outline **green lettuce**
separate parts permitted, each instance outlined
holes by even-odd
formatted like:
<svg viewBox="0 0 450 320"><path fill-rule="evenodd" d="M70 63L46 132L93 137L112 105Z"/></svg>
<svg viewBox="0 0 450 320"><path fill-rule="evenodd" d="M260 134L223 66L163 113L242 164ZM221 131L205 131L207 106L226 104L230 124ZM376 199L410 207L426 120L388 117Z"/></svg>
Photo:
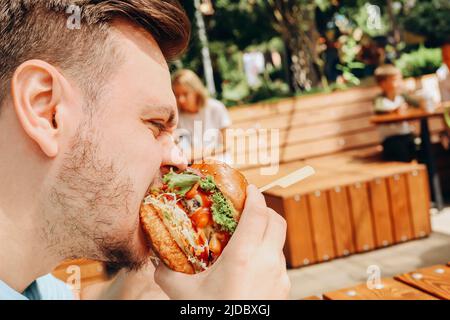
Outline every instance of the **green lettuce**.
<svg viewBox="0 0 450 320"><path fill-rule="evenodd" d="M169 191L176 193L177 195L184 196L200 179L200 177L194 174L187 172L185 172L178 174L172 171L163 177L163 181L168 187Z"/></svg>
<svg viewBox="0 0 450 320"><path fill-rule="evenodd" d="M209 175L204 178L201 179L199 184L200 188L207 192L212 191L216 188L216 185L213 177Z"/></svg>
<svg viewBox="0 0 450 320"><path fill-rule="evenodd" d="M225 230L232 234L235 230L237 226L237 223L234 218L234 209L231 204L220 192L217 192L212 195L212 199L213 203L211 208L213 217L213 220Z"/></svg>

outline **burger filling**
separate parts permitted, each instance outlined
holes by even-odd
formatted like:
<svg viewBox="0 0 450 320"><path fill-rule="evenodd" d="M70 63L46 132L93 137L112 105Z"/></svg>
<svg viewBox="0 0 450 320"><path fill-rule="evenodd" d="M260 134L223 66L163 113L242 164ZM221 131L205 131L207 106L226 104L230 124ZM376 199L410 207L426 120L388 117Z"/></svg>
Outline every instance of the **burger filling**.
<svg viewBox="0 0 450 320"><path fill-rule="evenodd" d="M230 201L221 193L212 176L204 176L198 172L188 171L179 174L172 171L163 177L163 187L159 190L152 190L144 200L144 204L150 204L158 210L161 219L173 238L192 264L197 272L207 269L219 257L237 226L236 211Z"/></svg>

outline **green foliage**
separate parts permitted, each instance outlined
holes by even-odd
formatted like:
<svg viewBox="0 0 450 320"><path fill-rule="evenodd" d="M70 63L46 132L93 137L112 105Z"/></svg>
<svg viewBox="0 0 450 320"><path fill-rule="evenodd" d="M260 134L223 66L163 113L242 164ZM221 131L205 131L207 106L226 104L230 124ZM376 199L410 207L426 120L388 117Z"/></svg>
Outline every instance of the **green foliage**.
<svg viewBox="0 0 450 320"><path fill-rule="evenodd" d="M450 14L450 0L423 0L417 2L414 8L404 17L403 22L404 28L408 31L424 36L428 39L429 43L435 46L439 46L446 42L450 41L450 24L449 20Z"/></svg>
<svg viewBox="0 0 450 320"><path fill-rule="evenodd" d="M418 50L408 53L402 54L400 58L395 63L397 67L401 70L404 77L417 77L426 74L434 73L439 68L442 63L442 57L441 50L438 48L432 49L421 46Z"/></svg>
<svg viewBox="0 0 450 320"><path fill-rule="evenodd" d="M341 43L340 58L340 64L338 64L337 68L342 71L342 75L346 82L352 84L357 85L361 82L354 74L355 69L364 69L364 64L356 61L358 53L360 49L359 42L355 34L358 32L353 32L347 36L343 36L339 39Z"/></svg>

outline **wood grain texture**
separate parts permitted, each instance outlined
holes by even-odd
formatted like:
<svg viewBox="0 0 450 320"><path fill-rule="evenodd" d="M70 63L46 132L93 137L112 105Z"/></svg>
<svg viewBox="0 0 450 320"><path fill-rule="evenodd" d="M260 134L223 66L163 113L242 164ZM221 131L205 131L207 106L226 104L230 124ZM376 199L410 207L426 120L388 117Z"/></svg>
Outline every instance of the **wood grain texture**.
<svg viewBox="0 0 450 320"><path fill-rule="evenodd" d="M392 217L394 233L395 243L404 242L413 239L412 222L410 211L409 198L405 175L397 174L388 178L388 186L390 201L390 205Z"/></svg>
<svg viewBox="0 0 450 320"><path fill-rule="evenodd" d="M317 191L307 196L313 234L313 241L318 261L327 261L334 258L336 256L334 246L332 231L332 226L331 222L327 196L326 192L318 190Z"/></svg>
<svg viewBox="0 0 450 320"><path fill-rule="evenodd" d="M344 187L337 187L333 188L328 191L330 209L331 219L332 217L333 234L336 251L336 256L346 256L355 252L355 248L351 212L349 202L348 190Z"/></svg>
<svg viewBox="0 0 450 320"><path fill-rule="evenodd" d="M350 198L350 204L352 215L352 223L354 230L353 230L356 248L356 252L364 252L375 248L372 218L367 186L367 183L356 183L348 187Z"/></svg>
<svg viewBox="0 0 450 320"><path fill-rule="evenodd" d="M393 279L386 278L382 280L382 287L378 289L369 289L366 283L352 287L324 294L324 299L327 300L436 300L436 298L428 294Z"/></svg>
<svg viewBox="0 0 450 320"><path fill-rule="evenodd" d="M421 290L440 299L450 300L450 267L443 265L438 265L430 267L421 269L411 272L396 276L395 279Z"/></svg>
<svg viewBox="0 0 450 320"><path fill-rule="evenodd" d="M311 222L306 197L302 196L284 199L284 216L287 222L287 229L286 252L287 262L290 267L298 267L311 264L317 262L317 257L314 248Z"/></svg>
<svg viewBox="0 0 450 320"><path fill-rule="evenodd" d="M381 178L377 178L377 179L370 181L369 186L370 202L373 215L373 221L374 225L376 246L379 247L383 247L394 244L394 240L391 216L387 183L385 179Z"/></svg>
<svg viewBox="0 0 450 320"><path fill-rule="evenodd" d="M420 170L415 170L407 175L408 193L412 218L413 236L416 238L421 238L431 234L430 201L430 197L428 183L428 176L425 169Z"/></svg>

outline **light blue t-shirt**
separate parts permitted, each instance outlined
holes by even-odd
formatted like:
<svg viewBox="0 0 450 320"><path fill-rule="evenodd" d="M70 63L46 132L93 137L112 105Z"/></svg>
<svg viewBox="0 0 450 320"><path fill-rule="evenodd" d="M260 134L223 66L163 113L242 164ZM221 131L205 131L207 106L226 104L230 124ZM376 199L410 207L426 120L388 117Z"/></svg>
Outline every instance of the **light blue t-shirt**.
<svg viewBox="0 0 450 320"><path fill-rule="evenodd" d="M32 283L23 293L19 293L0 280L0 300L73 300L74 298L73 294L68 285L54 277L54 276L50 274L39 278Z"/></svg>

